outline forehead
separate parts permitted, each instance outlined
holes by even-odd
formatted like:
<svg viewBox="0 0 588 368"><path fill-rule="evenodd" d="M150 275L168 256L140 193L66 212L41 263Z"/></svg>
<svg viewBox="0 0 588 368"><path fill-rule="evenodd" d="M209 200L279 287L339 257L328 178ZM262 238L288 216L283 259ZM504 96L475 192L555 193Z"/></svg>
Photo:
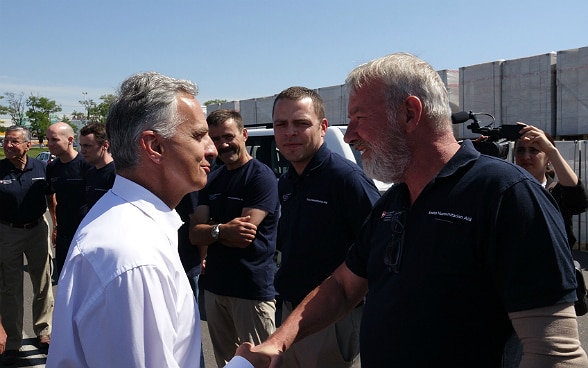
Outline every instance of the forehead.
<svg viewBox="0 0 588 368"><path fill-rule="evenodd" d="M94 142L96 141L94 133L89 133L91 134L84 135L80 135L79 139L81 143L82 142Z"/></svg>
<svg viewBox="0 0 588 368"><path fill-rule="evenodd" d="M532 145L532 143L528 141L518 140L517 140L516 144L516 148L522 148L531 147Z"/></svg>
<svg viewBox="0 0 588 368"><path fill-rule="evenodd" d="M348 105L349 112L354 112L355 110L362 109L368 106L385 106L385 102L386 96L383 83L379 81L371 81L361 87L351 91L349 98L349 107Z"/></svg>
<svg viewBox="0 0 588 368"><path fill-rule="evenodd" d="M14 131L6 132L5 137L8 138L8 137L13 138L17 138L24 137L24 131L20 130L16 130Z"/></svg>
<svg viewBox="0 0 588 368"><path fill-rule="evenodd" d="M66 135L62 133L62 130L58 129L49 128L47 131L47 136L56 137L64 136Z"/></svg>
<svg viewBox="0 0 588 368"><path fill-rule="evenodd" d="M178 102L177 107L178 114L183 117L183 122L177 127L183 126L187 126L190 128L195 128L199 129L206 128L207 124L201 107L197 100L191 95L187 93L180 93L177 97Z"/></svg>
<svg viewBox="0 0 588 368"><path fill-rule="evenodd" d="M309 97L305 97L297 100L282 98L276 102L275 111L274 110L275 118L279 118L281 119L285 118L298 119L302 119L317 118L314 108L312 99Z"/></svg>
<svg viewBox="0 0 588 368"><path fill-rule="evenodd" d="M240 129L238 128L237 124L233 118L229 118L223 122L218 125L219 126L211 125L209 126L211 133L216 132L218 133L228 131L239 132Z"/></svg>

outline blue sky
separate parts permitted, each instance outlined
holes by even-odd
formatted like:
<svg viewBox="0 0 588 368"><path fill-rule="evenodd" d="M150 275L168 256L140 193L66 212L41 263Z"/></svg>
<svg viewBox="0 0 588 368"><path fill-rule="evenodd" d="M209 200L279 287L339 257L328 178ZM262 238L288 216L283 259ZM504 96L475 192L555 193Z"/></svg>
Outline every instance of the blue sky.
<svg viewBox="0 0 588 368"><path fill-rule="evenodd" d="M122 80L137 72L152 70L178 78L189 79L197 83L200 91L198 99L202 103L211 99L239 100L273 95L293 84L316 88L342 84L348 72L356 66L371 59L398 51L411 52L428 61L436 70L451 69L503 59L511 59L588 46L588 1L501 0L487 1L445 0L406 1L382 0L275 1L263 0L234 1L162 0L83 0L0 0L0 95L9 92L32 94L56 100L66 114L85 110L78 102L86 97L98 102L101 95L113 93Z"/></svg>

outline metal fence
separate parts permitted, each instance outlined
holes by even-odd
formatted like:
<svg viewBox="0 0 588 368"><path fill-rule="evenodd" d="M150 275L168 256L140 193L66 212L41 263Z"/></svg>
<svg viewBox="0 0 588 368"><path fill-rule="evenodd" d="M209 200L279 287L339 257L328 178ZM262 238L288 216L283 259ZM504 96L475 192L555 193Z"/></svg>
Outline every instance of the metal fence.
<svg viewBox="0 0 588 368"><path fill-rule="evenodd" d="M557 141L556 145L558 149L570 166L578 176L585 186L588 182L587 152L588 146L588 140L580 140L578 141ZM588 250L588 228L587 213L586 212L573 217L573 229L578 241L573 249Z"/></svg>

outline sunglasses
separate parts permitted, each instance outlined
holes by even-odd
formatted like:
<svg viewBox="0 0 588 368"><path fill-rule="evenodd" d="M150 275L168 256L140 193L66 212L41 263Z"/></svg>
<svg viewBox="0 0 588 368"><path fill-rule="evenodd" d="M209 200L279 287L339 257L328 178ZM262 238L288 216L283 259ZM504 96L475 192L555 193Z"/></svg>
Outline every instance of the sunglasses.
<svg viewBox="0 0 588 368"><path fill-rule="evenodd" d="M384 257L384 263L389 272L399 273L400 261L401 261L403 246L405 222L406 222L406 211L398 211L392 213L390 219L392 236L386 247Z"/></svg>

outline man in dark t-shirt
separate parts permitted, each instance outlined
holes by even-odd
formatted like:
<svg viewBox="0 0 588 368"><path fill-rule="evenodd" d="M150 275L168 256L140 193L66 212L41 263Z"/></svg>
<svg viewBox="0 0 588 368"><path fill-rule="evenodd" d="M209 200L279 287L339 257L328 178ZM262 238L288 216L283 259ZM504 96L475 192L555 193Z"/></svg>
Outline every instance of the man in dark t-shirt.
<svg viewBox="0 0 588 368"><path fill-rule="evenodd" d="M57 157L48 165L46 175L48 187L46 192L48 207L53 223L53 231L52 238L55 248L54 270L53 279L57 282L67 255L69 247L77 228L87 212L87 206L85 196L85 174L91 167L74 148L74 133L71 126L62 122L51 125L47 130L48 150Z"/></svg>
<svg viewBox="0 0 588 368"><path fill-rule="evenodd" d="M205 292L204 297L208 326L218 366L224 366L234 355L235 347L243 342L260 343L275 330L275 290L273 284L275 268L273 258L276 248L276 235L279 206L276 178L272 170L260 161L251 157L246 148L247 131L239 113L233 110L216 110L207 118L209 133L224 165L210 174L207 185L199 194L199 202L194 216L196 225L191 232L192 243L204 248L207 254L202 283Z"/></svg>
<svg viewBox="0 0 588 368"><path fill-rule="evenodd" d="M81 153L86 161L93 166L86 174L85 196L88 210L113 186L116 174L114 161L110 153L110 145L108 141L104 124L98 123L90 123L80 129L80 143Z"/></svg>

